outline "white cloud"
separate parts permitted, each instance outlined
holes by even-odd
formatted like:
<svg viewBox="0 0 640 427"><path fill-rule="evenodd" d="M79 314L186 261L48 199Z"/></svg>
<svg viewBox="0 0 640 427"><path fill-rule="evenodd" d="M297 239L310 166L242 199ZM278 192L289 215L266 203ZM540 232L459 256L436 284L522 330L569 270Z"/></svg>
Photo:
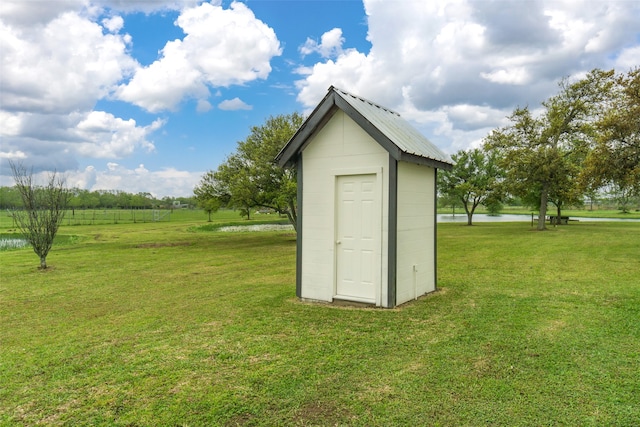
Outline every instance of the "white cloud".
<svg viewBox="0 0 640 427"><path fill-rule="evenodd" d="M482 106L463 104L457 104L459 105L447 106L440 108L446 115L448 120L452 122L455 128L465 131L480 129L493 128L506 124L504 115L502 110L495 109L487 106Z"/></svg>
<svg viewBox="0 0 640 427"><path fill-rule="evenodd" d="M93 108L96 100L107 96L125 76L136 67L136 62L127 54L127 43L124 37L118 34L104 34L101 26L73 12L65 12L45 25L29 27L17 28L7 25L4 21L0 22L0 42L2 49L0 64L3 82L2 93L2 109L6 111L25 111L45 113L66 113Z"/></svg>
<svg viewBox="0 0 640 427"><path fill-rule="evenodd" d="M155 171L149 170L142 164L132 170L120 164L109 161L103 169L98 166L89 166L82 170L68 171L65 175L68 186L92 191L103 190L118 190L130 193L148 192L159 198L170 196L176 197L183 196L189 196L193 194L193 189L199 182L204 172L181 171L174 168L167 168Z"/></svg>
<svg viewBox="0 0 640 427"><path fill-rule="evenodd" d="M297 81L298 99L307 109L312 109L326 93L328 86L334 85L376 101L399 112L438 139L439 146L448 152L478 144L484 135L511 113L514 107L528 105L534 107L557 91L557 83L562 77L579 75L594 68L629 67L640 64L637 38L640 31L640 3L632 2L530 0L526 2L512 1L489 2L465 0L453 1L437 0L426 2L390 2L383 0L364 0L369 25L368 38L372 49L367 53L340 47L340 52L317 63L298 68L301 79ZM322 45L309 41L300 51L305 54L320 50Z"/></svg>
<svg viewBox="0 0 640 427"><path fill-rule="evenodd" d="M170 167L157 170L149 170L143 163L132 169L121 164L113 162L108 162L103 166L97 165L89 166L83 170L70 171L66 173L68 184L75 183L75 187L91 191L104 190L118 190L130 193L149 192L155 197L160 198L167 196L175 197L192 196L194 187L200 182L204 172L185 171Z"/></svg>
<svg viewBox="0 0 640 427"><path fill-rule="evenodd" d="M119 34L124 22L122 17L115 15L102 19L102 25L98 24L98 11L85 0L45 2L21 1L2 1L0 8L0 43L2 47L0 70L2 77L0 115L0 133L4 155L0 157L0 168L7 165L2 159L21 158L37 172L41 170L75 170L78 166L77 158L123 158L137 151L149 152L155 150L149 136L165 124L158 118L147 125L139 125L135 120L120 118L103 111L92 111L97 101L109 98L122 80L128 78L139 65L129 54L131 38L128 34Z"/></svg>
<svg viewBox="0 0 640 427"><path fill-rule="evenodd" d="M346 51L335 60L317 63L311 67L302 67L297 70L298 74L305 75L305 79L296 82L296 86L299 90L298 100L308 108L313 108L318 101L324 96L329 86L333 85L346 90L350 90L365 97L367 93L373 92L370 85L374 83L371 75L374 70L372 63L376 59L351 49ZM388 76L377 76L384 81Z"/></svg>
<svg viewBox="0 0 640 427"><path fill-rule="evenodd" d="M134 119L124 120L102 111L92 111L76 125L74 131L79 141L76 149L78 154L85 157L98 158L120 158L130 155L137 149L142 149L149 152L155 150L154 144L146 139L149 135L164 125L164 121L158 119L147 126L139 127Z"/></svg>
<svg viewBox="0 0 640 427"><path fill-rule="evenodd" d="M507 69L503 68L494 70L490 72L481 72L480 75L484 78L492 82L502 84L511 84L520 85L529 83L531 79L531 76L525 67L514 67L516 68Z"/></svg>
<svg viewBox="0 0 640 427"><path fill-rule="evenodd" d="M615 68L620 72L626 72L630 70L635 68L640 67L640 46L636 46L634 47L628 48L621 51L619 55L615 61Z"/></svg>
<svg viewBox="0 0 640 427"><path fill-rule="evenodd" d="M142 107L151 112L156 112L164 110L175 110L182 99L186 97L207 98L210 93L202 79L202 73L194 68L187 57L187 53L182 47L183 41L175 40L167 43L162 51L163 59L156 61L147 67L138 69L133 79L127 84L121 86L117 93L118 99L129 102Z"/></svg>
<svg viewBox="0 0 640 427"><path fill-rule="evenodd" d="M181 10L186 8L195 6L203 0L98 0L94 3L113 10L117 10L127 12L140 12L149 13L166 10ZM214 0L210 3L219 4L221 0Z"/></svg>
<svg viewBox="0 0 640 427"><path fill-rule="evenodd" d="M21 124L21 120L19 115L5 111L0 110L0 135L3 139L12 137L13 136L19 135L20 131Z"/></svg>
<svg viewBox="0 0 640 427"><path fill-rule="evenodd" d="M302 55L308 55L314 53L318 53L324 58L336 57L342 53L342 46L345 41L340 28L335 28L321 35L321 42L319 43L315 40L308 38L307 39L304 45L298 48Z"/></svg>
<svg viewBox="0 0 640 427"><path fill-rule="evenodd" d="M121 11L126 13L139 12L149 13L172 10L180 10L198 5L203 0L70 0L54 0L50 1L36 0L3 0L0 4L0 18L3 22L20 27L27 27L47 23L65 12L78 12L87 17L95 17L107 9L113 12ZM211 4L220 4L220 0L212 0Z"/></svg>
<svg viewBox="0 0 640 427"><path fill-rule="evenodd" d="M273 30L263 23L242 3L232 3L229 9L222 9L220 0L205 4L195 0L180 1L114 0L63 0L51 2L6 0L0 3L0 72L2 76L0 115L0 134L2 141L0 168L6 166L7 159L24 159L36 172L43 170L74 171L79 167L78 159L121 159L139 152L147 153L156 150L151 135L165 125L165 120L149 118L146 124L104 111L93 111L97 102L119 98L153 111L175 108L186 98L196 98L198 112L208 112L212 107L208 100L210 87L240 84L267 77L271 71L270 59L282 52ZM176 10L180 13L175 23L185 32L184 38L167 42L158 61L145 68L131 57L132 37L122 33L125 21L117 12L141 11L148 13L159 10ZM222 107L246 109L252 108L239 100L233 100ZM80 182L91 182L85 169ZM97 171L96 182L106 178Z"/></svg>
<svg viewBox="0 0 640 427"><path fill-rule="evenodd" d="M206 100L200 99L202 100L198 100L196 110L197 112L202 113L210 111L213 108L210 102Z"/></svg>
<svg viewBox="0 0 640 427"><path fill-rule="evenodd" d="M68 11L73 11L82 9L87 4L86 0L67 0L45 1L9 0L3 0L0 4L0 19L5 23L21 27L37 26L49 22L61 14Z"/></svg>
<svg viewBox="0 0 640 427"><path fill-rule="evenodd" d="M18 161L26 159L27 157L26 153L23 152L19 150L13 151L6 151L0 150L0 158L1 158L13 161Z"/></svg>
<svg viewBox="0 0 640 427"><path fill-rule="evenodd" d="M164 125L165 121L157 119L148 125L141 126L132 119L127 120L116 117L112 114L100 111L91 111L84 113L72 113L68 115L25 113L0 114L0 119L9 118L11 126L1 126L6 120L0 120L0 135L3 139L2 152L11 153L23 153L25 161L37 171L45 169L63 171L77 168L77 157L93 158L124 158L137 151L152 152L155 148L150 136Z"/></svg>
<svg viewBox="0 0 640 427"><path fill-rule="evenodd" d="M124 24L124 19L120 16L116 16L109 18L105 18L102 22L103 26L110 31L110 32L115 33L119 32L122 28Z"/></svg>
<svg viewBox="0 0 640 427"><path fill-rule="evenodd" d="M152 112L175 109L184 98L206 99L210 95L209 87L224 87L250 82L257 79L266 79L271 71L270 59L281 54L280 44L273 30L261 21L242 3L233 2L229 10L209 3L183 10L176 23L187 35L181 40L169 41L162 50L162 57L147 67L139 69L129 83L121 85L117 95L119 99L138 105Z"/></svg>
<svg viewBox="0 0 640 427"><path fill-rule="evenodd" d="M232 99L223 101L218 104L218 108L222 110L232 111L235 110L251 110L252 106L247 104L237 97Z"/></svg>
<svg viewBox="0 0 640 427"><path fill-rule="evenodd" d="M94 166L87 166L84 170L80 171L80 170L67 173L65 182L68 188L89 189L95 185L97 177L97 172Z"/></svg>

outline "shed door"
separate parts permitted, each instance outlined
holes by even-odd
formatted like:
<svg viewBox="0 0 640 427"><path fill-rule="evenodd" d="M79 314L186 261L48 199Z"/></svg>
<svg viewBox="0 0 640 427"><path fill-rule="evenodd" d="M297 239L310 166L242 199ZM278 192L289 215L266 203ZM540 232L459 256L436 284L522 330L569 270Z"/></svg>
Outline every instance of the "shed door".
<svg viewBox="0 0 640 427"><path fill-rule="evenodd" d="M378 249L381 232L381 222L379 204L377 200L376 183L376 174L366 174L362 175L337 176L336 257L336 298L375 303L376 299L376 287L380 282L380 260L376 258L380 256Z"/></svg>

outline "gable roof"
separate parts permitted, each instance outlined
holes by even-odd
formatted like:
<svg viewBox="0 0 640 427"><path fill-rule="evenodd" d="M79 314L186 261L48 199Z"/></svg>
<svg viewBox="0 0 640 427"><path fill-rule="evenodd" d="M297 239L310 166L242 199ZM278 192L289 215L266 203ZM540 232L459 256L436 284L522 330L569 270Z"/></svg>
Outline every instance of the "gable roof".
<svg viewBox="0 0 640 427"><path fill-rule="evenodd" d="M294 165L298 158L298 153L302 152L311 139L329 120L338 109L343 111L352 119L388 152L395 160L427 165L433 167L450 170L453 164L449 157L445 154L414 128L397 113L365 99L331 86L323 99L276 157L275 161L282 167Z"/></svg>

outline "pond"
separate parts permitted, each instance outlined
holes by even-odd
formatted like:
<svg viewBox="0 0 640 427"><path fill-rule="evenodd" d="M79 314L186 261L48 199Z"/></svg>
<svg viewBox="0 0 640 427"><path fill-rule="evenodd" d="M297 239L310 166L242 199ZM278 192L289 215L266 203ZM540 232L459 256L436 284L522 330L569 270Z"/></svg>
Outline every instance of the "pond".
<svg viewBox="0 0 640 427"><path fill-rule="evenodd" d="M289 224L257 224L253 225L246 225L230 226L220 227L217 231L224 232L229 232L258 231L285 231L293 230L293 226Z"/></svg>
<svg viewBox="0 0 640 427"><path fill-rule="evenodd" d="M29 245L29 244L26 240L21 238L7 237L0 237L0 251L5 250L18 249L23 248Z"/></svg>

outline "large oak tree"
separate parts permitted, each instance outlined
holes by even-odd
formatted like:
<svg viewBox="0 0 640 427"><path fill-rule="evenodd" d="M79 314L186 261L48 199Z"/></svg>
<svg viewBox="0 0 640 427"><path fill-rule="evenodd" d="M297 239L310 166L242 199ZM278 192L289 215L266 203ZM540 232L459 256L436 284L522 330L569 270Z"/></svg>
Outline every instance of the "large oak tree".
<svg viewBox="0 0 640 427"><path fill-rule="evenodd" d="M585 78L572 83L565 79L560 84L560 92L542 103L543 109L542 114L534 114L528 107L516 108L509 118L511 124L493 131L486 139L487 146L499 153L501 166L506 170L506 181L511 192L530 204L539 206L537 230L544 230L548 203L553 202L557 207L557 216L561 217L561 207L577 201L580 195L580 189L578 177L584 160L595 135L594 118L608 98L613 71L592 70Z"/></svg>
<svg viewBox="0 0 640 427"><path fill-rule="evenodd" d="M473 215L477 207L491 199L500 200L500 182L503 175L501 169L497 167L496 153L491 151L487 152L481 149L475 148L466 151L462 150L452 155L454 165L451 171L444 171L438 174L439 181L438 186L444 195L461 203L467 215L467 225L472 225Z"/></svg>
<svg viewBox="0 0 640 427"><path fill-rule="evenodd" d="M594 148L588 155L585 168L582 175L582 180L588 189L592 190L607 186L624 197L640 196L640 67L627 73L616 76L614 83L609 93L609 102L596 123L596 127L598 132Z"/></svg>

